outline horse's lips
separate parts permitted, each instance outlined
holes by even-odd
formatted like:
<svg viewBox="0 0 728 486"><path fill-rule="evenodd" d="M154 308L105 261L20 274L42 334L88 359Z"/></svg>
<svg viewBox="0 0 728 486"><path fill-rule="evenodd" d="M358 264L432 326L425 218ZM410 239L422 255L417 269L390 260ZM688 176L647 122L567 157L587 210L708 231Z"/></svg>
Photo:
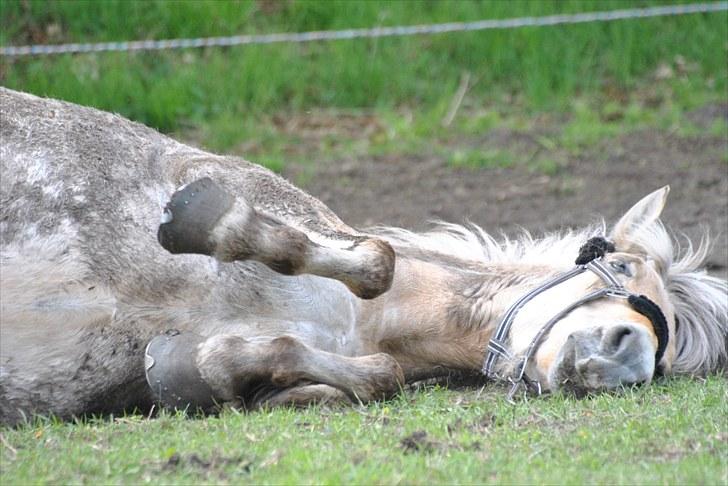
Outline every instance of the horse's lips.
<svg viewBox="0 0 728 486"><path fill-rule="evenodd" d="M570 336L559 351L548 373L549 389L554 390L561 389L570 382L571 378L575 373L574 362L575 364L575 344L573 338Z"/></svg>

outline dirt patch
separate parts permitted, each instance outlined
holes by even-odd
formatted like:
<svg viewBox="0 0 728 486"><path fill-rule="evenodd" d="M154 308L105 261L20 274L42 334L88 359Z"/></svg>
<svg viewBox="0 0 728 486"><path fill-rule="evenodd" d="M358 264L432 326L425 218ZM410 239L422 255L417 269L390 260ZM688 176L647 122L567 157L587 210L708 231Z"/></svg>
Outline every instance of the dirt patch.
<svg viewBox="0 0 728 486"><path fill-rule="evenodd" d="M194 471L204 476L211 476L221 479L228 478L227 473L233 471L237 474L246 473L250 473L254 463L253 461L242 457L228 457L221 454L215 453L206 458L195 453L183 454L174 452L165 462L161 464L161 471L170 472L183 468Z"/></svg>
<svg viewBox="0 0 728 486"><path fill-rule="evenodd" d="M418 453L424 453L428 454L436 451L453 450L464 450L477 451L481 450L482 446L480 442L476 441L466 444L461 444L435 440L428 435L426 431L422 430L418 430L411 433L400 440L400 447L405 454Z"/></svg>
<svg viewBox="0 0 728 486"><path fill-rule="evenodd" d="M440 444L428 438L428 434L424 431L420 431L416 431L401 439L400 444L401 447L405 453L422 452L431 452Z"/></svg>
<svg viewBox="0 0 728 486"><path fill-rule="evenodd" d="M708 260L709 270L725 279L728 269L728 136L704 135L684 136L666 131L644 130L602 141L577 153L560 153L563 162L557 172L548 175L518 163L506 168L471 169L450 167L441 155L393 156L376 156L322 163L313 168L314 174L303 184L304 188L327 204L346 222L359 227L380 224L394 225L416 230L426 229L429 219L456 222L472 221L492 233L514 234L524 227L535 234L588 224L604 218L612 223L637 201L648 193L666 184L672 187L663 219L676 235L685 235L697 242L707 229L713 239L713 249ZM528 133L499 130L465 142L470 148L499 149L532 143ZM709 126L712 121L728 117L728 105L715 103L690 114L703 126ZM296 181L299 169L291 166L284 175ZM536 135L545 127L535 127Z"/></svg>

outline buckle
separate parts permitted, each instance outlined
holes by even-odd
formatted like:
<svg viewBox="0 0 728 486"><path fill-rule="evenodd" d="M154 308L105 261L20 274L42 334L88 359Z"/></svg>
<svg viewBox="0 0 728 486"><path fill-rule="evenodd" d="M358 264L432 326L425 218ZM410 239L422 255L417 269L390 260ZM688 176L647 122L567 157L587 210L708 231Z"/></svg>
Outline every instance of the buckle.
<svg viewBox="0 0 728 486"><path fill-rule="evenodd" d="M625 299L629 298L630 294L632 293L622 287L617 288L615 287L616 288L611 288L607 289L606 294L607 296Z"/></svg>
<svg viewBox="0 0 728 486"><path fill-rule="evenodd" d="M512 386L508 393L506 397L506 401L514 406L516 403L514 397L518 390L521 386L523 382L519 380L515 381L509 377L508 380L512 385Z"/></svg>

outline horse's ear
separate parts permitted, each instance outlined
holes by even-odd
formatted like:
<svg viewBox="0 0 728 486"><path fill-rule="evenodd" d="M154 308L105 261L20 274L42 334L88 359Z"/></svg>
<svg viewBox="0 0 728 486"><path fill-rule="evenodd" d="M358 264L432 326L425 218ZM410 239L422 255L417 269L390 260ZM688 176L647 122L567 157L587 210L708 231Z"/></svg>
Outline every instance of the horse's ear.
<svg viewBox="0 0 728 486"><path fill-rule="evenodd" d="M670 186L665 186L648 195L643 198L624 214L615 225L609 237L613 240L618 251L629 251L639 239L638 235L657 221L665 205Z"/></svg>

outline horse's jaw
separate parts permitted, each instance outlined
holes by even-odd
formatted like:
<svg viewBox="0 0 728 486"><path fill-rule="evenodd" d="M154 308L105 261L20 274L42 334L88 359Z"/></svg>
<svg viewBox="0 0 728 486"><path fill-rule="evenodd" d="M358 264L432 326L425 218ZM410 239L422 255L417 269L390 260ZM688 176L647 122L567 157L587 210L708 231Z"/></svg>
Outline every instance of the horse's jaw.
<svg viewBox="0 0 728 486"><path fill-rule="evenodd" d="M645 327L636 323L627 321L598 325L570 333L546 370L540 370L546 375L548 387L551 391L560 390L577 393L577 395L613 389L651 381L655 366L654 357L655 349L654 338Z"/></svg>

